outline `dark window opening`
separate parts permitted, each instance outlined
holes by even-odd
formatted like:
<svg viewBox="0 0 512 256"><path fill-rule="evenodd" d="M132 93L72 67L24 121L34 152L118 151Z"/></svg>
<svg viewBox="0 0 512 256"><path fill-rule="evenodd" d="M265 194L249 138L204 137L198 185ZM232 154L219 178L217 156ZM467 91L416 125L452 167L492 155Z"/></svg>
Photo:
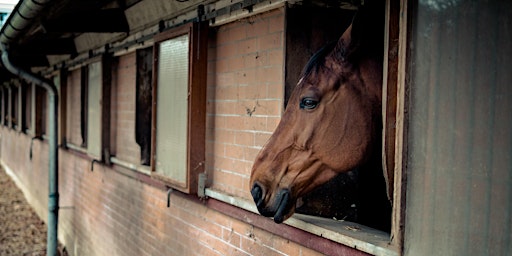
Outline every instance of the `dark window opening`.
<svg viewBox="0 0 512 256"><path fill-rule="evenodd" d="M374 159L358 169L339 174L328 182L317 188L300 199L296 211L298 213L334 219L354 222L389 232L391 225L391 205L386 192L386 182L383 174L379 150L378 154L374 153ZM345 9L318 7L306 4L301 6L292 6L287 9L286 36L285 107L291 94L299 79L303 68L312 56L321 48L331 42L336 42L351 22L355 11ZM374 148L381 148L380 144ZM360 170L372 170L364 172Z"/></svg>
<svg viewBox="0 0 512 256"><path fill-rule="evenodd" d="M88 66L85 66L81 68L80 96L80 126L82 143L81 146L83 147L87 147L87 121L88 111L87 113L88 107Z"/></svg>
<svg viewBox="0 0 512 256"><path fill-rule="evenodd" d="M4 96L4 92L2 87L0 87L0 124L4 124L4 103L5 101Z"/></svg>
<svg viewBox="0 0 512 256"><path fill-rule="evenodd" d="M47 128L48 122L48 95L47 97L48 94L46 90L45 89L41 89L41 110L42 108L41 115L41 135L46 135L48 130Z"/></svg>
<svg viewBox="0 0 512 256"><path fill-rule="evenodd" d="M136 61L137 65L136 78L136 108L135 131L135 138L137 143L140 147L140 154L141 164L149 166L151 157L151 135L152 113L152 104L153 100L152 95L153 52L153 47L142 49L136 51Z"/></svg>
<svg viewBox="0 0 512 256"><path fill-rule="evenodd" d="M19 104L19 87L21 86L12 86L11 89L11 118L10 116L11 122L11 126L13 129L17 129L18 128L19 116L18 118L19 110L18 106Z"/></svg>
<svg viewBox="0 0 512 256"><path fill-rule="evenodd" d="M36 136L41 136L45 133L45 129L44 127L46 123L44 116L44 110L43 112L44 105L43 101L45 100L46 94L46 90L38 86L35 86L35 109L34 107L35 113L34 134Z"/></svg>
<svg viewBox="0 0 512 256"><path fill-rule="evenodd" d="M22 117L22 131L25 133L29 133L31 128L31 124L32 104L32 84L24 84L24 86L22 86Z"/></svg>
<svg viewBox="0 0 512 256"><path fill-rule="evenodd" d="M3 87L2 92L3 90L3 122L4 126L8 126L9 120L9 90L7 87Z"/></svg>

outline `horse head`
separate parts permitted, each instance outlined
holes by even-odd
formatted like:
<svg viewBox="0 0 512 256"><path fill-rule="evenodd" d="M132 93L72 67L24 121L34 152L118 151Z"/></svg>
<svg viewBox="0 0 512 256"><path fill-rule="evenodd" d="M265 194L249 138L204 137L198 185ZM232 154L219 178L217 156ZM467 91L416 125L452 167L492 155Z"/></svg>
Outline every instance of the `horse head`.
<svg viewBox="0 0 512 256"><path fill-rule="evenodd" d="M374 38L366 33L371 33L362 17L356 16L352 23L337 41L324 47L312 57L304 69L303 73L290 97L289 102L279 124L267 143L260 151L253 165L251 176L251 193L261 215L274 218L275 223L281 223L294 213L297 199L328 181L338 174L352 170L367 161L374 147L375 141L380 138L381 93L382 89L382 56L378 57L377 51L369 45Z"/></svg>

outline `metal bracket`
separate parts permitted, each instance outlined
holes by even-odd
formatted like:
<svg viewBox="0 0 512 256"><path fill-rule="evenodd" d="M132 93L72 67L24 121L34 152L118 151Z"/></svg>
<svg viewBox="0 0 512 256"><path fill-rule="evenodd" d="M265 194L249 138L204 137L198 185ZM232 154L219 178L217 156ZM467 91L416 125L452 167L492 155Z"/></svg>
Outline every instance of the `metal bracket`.
<svg viewBox="0 0 512 256"><path fill-rule="evenodd" d="M198 189L197 193L200 198L206 198L206 196L205 192L206 186L207 174L205 173L199 173L198 178Z"/></svg>

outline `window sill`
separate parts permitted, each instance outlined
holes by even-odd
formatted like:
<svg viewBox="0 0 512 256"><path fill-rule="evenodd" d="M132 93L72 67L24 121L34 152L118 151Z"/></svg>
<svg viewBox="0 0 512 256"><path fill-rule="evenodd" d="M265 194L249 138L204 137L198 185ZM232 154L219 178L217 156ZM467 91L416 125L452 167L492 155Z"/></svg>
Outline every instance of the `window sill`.
<svg viewBox="0 0 512 256"><path fill-rule="evenodd" d="M390 238L388 233L363 226L356 223L345 221L339 221L331 219L299 214L295 214L283 223L287 225L310 233L330 240L337 243L371 254L381 256L395 256L399 255L397 248L390 244ZM212 189L206 188L205 195L209 197L220 201L254 213L259 214L254 204L244 199L232 196L226 194Z"/></svg>
<svg viewBox="0 0 512 256"><path fill-rule="evenodd" d="M150 176L151 175L151 171L149 167L150 166L146 166L134 164L124 161L115 157L110 157L110 162L114 164L118 165L131 170L134 171L140 172L142 173Z"/></svg>
<svg viewBox="0 0 512 256"><path fill-rule="evenodd" d="M66 143L65 147L81 153L87 154L87 149L70 143Z"/></svg>

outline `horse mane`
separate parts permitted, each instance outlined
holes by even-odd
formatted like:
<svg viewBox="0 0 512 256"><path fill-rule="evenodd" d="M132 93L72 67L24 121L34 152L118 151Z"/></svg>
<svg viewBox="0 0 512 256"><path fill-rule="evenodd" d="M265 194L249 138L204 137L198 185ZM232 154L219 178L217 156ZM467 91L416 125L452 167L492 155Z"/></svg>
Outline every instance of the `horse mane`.
<svg viewBox="0 0 512 256"><path fill-rule="evenodd" d="M305 66L300 77L304 77L307 76L313 72L317 72L319 67L323 66L324 65L326 56L333 50L336 44L336 40L328 43L315 53L309 60Z"/></svg>

